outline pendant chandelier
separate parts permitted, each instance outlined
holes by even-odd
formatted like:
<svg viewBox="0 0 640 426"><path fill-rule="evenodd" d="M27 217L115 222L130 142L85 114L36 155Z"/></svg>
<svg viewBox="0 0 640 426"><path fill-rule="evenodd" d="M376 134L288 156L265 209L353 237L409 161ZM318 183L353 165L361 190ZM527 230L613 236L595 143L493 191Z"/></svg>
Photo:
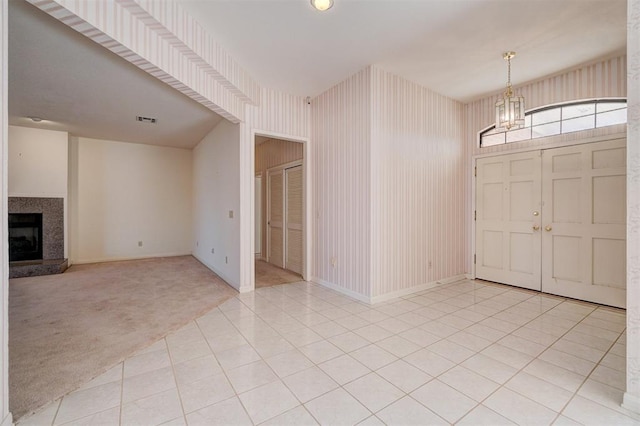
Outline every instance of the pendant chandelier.
<svg viewBox="0 0 640 426"><path fill-rule="evenodd" d="M498 99L495 106L496 116L495 128L499 131L507 131L524 127L525 120L524 101L524 97L514 95L511 83L511 59L516 56L514 51L504 52L503 57L508 62L508 79L506 89L502 97Z"/></svg>

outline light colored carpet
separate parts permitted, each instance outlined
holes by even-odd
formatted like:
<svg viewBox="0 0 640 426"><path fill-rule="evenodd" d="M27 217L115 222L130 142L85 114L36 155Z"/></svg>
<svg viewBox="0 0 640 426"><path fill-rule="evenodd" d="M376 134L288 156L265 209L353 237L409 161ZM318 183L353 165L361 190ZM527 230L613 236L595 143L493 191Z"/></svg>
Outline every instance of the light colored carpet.
<svg viewBox="0 0 640 426"><path fill-rule="evenodd" d="M283 269L268 263L261 260L256 260L255 265L255 288L259 288L288 283L298 282L303 280L301 275L291 271Z"/></svg>
<svg viewBox="0 0 640 426"><path fill-rule="evenodd" d="M63 274L10 280L9 311L9 386L10 410L17 419L77 388L138 350L147 346L238 293L191 256L178 257L72 266Z"/></svg>

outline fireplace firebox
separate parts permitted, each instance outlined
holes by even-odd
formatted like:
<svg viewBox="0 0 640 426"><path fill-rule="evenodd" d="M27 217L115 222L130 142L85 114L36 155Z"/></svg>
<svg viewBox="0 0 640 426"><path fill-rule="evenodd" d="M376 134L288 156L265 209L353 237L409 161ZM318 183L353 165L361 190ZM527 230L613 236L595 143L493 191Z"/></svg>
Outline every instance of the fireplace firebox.
<svg viewBox="0 0 640 426"><path fill-rule="evenodd" d="M9 237L9 262L17 261L36 260L43 259L42 227L42 213L8 213L9 221L8 225Z"/></svg>

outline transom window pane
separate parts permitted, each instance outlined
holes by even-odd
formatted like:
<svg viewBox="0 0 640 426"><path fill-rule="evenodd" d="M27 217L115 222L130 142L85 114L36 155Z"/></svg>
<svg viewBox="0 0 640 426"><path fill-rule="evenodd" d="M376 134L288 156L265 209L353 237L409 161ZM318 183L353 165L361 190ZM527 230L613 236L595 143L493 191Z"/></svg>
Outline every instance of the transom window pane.
<svg viewBox="0 0 640 426"><path fill-rule="evenodd" d="M627 106L625 100L613 99L584 101L550 107L543 107L527 112L525 116L525 123L523 128L504 132L495 130L495 125L480 133L480 146L484 147L533 139L561 134L627 123Z"/></svg>

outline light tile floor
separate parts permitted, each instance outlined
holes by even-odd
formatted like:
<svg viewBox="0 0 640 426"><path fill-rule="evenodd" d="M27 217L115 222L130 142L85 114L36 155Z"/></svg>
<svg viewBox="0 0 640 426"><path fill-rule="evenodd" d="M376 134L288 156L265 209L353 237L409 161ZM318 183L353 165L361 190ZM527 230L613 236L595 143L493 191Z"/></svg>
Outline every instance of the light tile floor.
<svg viewBox="0 0 640 426"><path fill-rule="evenodd" d="M554 424L640 424L640 417L620 407L625 384L625 311L482 282L463 280L370 307L313 283L297 283L260 289L250 294L241 294L128 359L30 418L23 419L19 425L257 425L339 425L512 424L531 425Z"/></svg>

